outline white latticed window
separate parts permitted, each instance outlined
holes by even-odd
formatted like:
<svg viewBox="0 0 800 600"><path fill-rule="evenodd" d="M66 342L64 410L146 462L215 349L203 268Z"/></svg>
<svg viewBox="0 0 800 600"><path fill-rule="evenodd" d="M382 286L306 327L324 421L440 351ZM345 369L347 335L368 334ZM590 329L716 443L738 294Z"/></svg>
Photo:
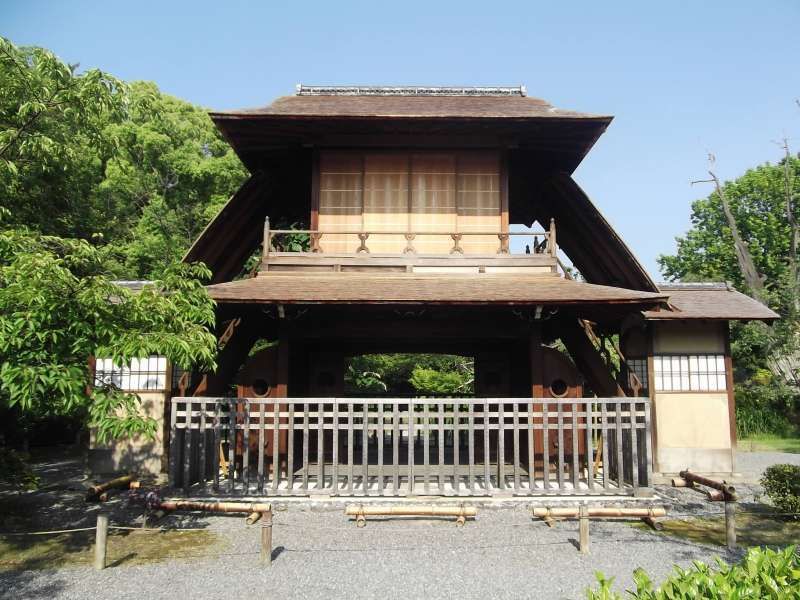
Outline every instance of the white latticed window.
<svg viewBox="0 0 800 600"><path fill-rule="evenodd" d="M95 384L99 386L112 384L120 389L127 391L158 391L166 389L166 379L167 361L165 357L159 356L153 356L142 359L132 359L130 365L121 367L113 363L111 358L97 358L95 366Z"/></svg>
<svg viewBox="0 0 800 600"><path fill-rule="evenodd" d="M723 391L727 390L725 360L722 354L716 355L664 355L654 356L654 374L656 391L678 392L685 391Z"/></svg>

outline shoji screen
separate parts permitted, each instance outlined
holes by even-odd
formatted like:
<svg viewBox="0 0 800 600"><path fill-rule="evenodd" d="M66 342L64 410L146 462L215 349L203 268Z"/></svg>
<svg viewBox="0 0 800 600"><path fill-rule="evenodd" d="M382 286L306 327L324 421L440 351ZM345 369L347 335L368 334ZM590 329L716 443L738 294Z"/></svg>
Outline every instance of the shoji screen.
<svg viewBox="0 0 800 600"><path fill-rule="evenodd" d="M414 154L411 159L412 202L410 221L411 231L417 234L413 244L418 254L448 254L453 244L452 238L446 235L434 236L422 234L426 232L455 232L457 228L456 217L456 163L455 156L451 154Z"/></svg>
<svg viewBox="0 0 800 600"><path fill-rule="evenodd" d="M409 199L408 186L410 157L406 154L384 153L366 154L364 161L364 229L371 234L366 243L372 253L402 253L406 243L403 235L379 235L381 231L405 232L409 227Z"/></svg>
<svg viewBox="0 0 800 600"><path fill-rule="evenodd" d="M501 232L500 157L495 153L466 153L459 156L458 163L457 223L459 232L479 231ZM467 235L462 238L462 246L465 253L479 254L496 253L499 248L499 240L496 235L478 236Z"/></svg>
<svg viewBox="0 0 800 600"><path fill-rule="evenodd" d="M318 229L324 232L347 231L361 231L363 227L363 158L360 154L323 152L320 157L320 176L319 180L320 192ZM347 235L327 234L320 239L320 246L323 252L354 252L360 244L357 235Z"/></svg>

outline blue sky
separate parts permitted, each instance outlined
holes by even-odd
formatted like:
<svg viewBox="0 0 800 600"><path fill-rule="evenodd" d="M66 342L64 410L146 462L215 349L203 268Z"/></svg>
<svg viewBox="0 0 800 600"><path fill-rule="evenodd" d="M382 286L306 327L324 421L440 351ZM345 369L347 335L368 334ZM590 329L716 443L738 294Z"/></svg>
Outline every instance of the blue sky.
<svg viewBox="0 0 800 600"><path fill-rule="evenodd" d="M154 80L164 91L209 108L224 109L266 104L276 96L292 93L296 84L526 84L529 94L547 99L556 106L617 117L576 173L576 178L652 274L658 278L657 255L674 251L674 239L689 227L690 201L707 194L709 188L688 185L706 174L708 151L717 155L716 172L727 180L758 164L779 159L781 151L774 142L787 135L795 151L800 151L800 72L795 65L800 52L800 4L797 0L673 2L424 2L204 2L26 1L4 0L0 3L0 33L20 45L40 45L54 50L63 60L101 68L127 80Z"/></svg>

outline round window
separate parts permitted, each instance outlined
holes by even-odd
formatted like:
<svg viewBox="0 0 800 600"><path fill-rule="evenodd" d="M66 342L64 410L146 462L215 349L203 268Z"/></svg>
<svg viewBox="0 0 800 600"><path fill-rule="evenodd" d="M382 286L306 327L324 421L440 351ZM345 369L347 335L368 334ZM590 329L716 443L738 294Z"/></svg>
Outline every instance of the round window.
<svg viewBox="0 0 800 600"><path fill-rule="evenodd" d="M269 389L269 384L265 379L259 378L254 381L252 385L252 389L254 394L259 397L263 397L268 395Z"/></svg>
<svg viewBox="0 0 800 600"><path fill-rule="evenodd" d="M562 379L555 379L550 385L550 392L553 397L564 397L567 393L569 388L566 382Z"/></svg>

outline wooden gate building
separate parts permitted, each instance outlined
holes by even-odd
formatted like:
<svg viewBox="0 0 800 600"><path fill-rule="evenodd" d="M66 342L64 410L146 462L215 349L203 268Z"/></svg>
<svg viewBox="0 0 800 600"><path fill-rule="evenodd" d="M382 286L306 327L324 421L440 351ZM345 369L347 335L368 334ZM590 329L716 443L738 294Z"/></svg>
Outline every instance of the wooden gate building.
<svg viewBox="0 0 800 600"><path fill-rule="evenodd" d="M170 481L178 487L248 495L353 495L636 494L648 489L656 477L686 468L729 476L734 472L735 424L728 327L729 320L775 319L774 312L723 284L657 286L571 175L612 119L558 109L518 88L299 87L295 95L279 98L265 108L211 114L212 118L252 174L193 245L185 259L205 262L214 272L209 291L218 304L219 369L170 400ZM347 356L392 352L450 353L475 357L475 395L463 398L348 398L343 389ZM259 339L271 342L263 351L252 352ZM573 278L562 262L566 257L579 275ZM258 267L248 272L245 265L255 255Z"/></svg>

